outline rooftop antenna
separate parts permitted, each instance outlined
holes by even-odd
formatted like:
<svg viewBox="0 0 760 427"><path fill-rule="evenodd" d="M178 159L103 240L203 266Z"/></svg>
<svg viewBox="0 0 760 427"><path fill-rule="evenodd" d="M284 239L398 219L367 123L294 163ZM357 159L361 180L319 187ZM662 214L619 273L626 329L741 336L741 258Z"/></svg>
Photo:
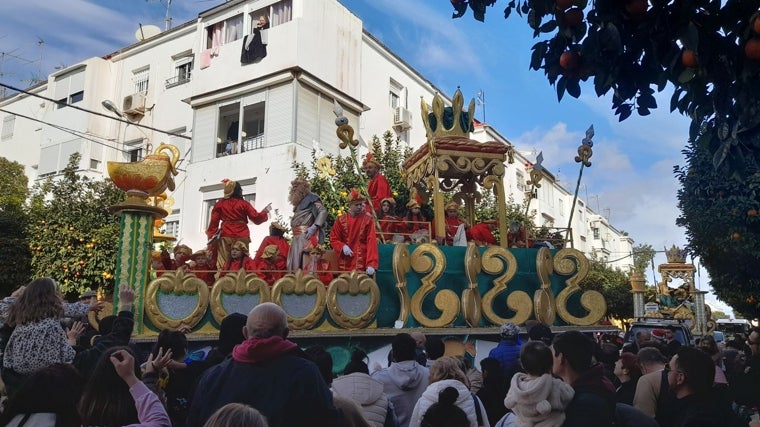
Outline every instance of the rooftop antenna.
<svg viewBox="0 0 760 427"><path fill-rule="evenodd" d="M41 78L42 74L42 70L44 62L44 52L45 42L41 37L37 36L37 44L40 50L40 56L38 64L38 70L37 75L36 77L38 82L42 81Z"/></svg>
<svg viewBox="0 0 760 427"><path fill-rule="evenodd" d="M172 19L170 13L171 0L160 0L158 1L163 2L165 1L166 9L164 22L165 20L165 31L167 31L171 29L172 25ZM145 0L148 1L152 1L150 0Z"/></svg>

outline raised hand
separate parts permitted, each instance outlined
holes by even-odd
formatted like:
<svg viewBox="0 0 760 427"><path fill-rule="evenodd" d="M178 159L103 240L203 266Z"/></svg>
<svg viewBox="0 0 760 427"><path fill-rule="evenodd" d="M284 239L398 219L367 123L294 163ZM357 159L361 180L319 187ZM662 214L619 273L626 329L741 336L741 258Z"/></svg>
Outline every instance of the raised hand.
<svg viewBox="0 0 760 427"><path fill-rule="evenodd" d="M73 346L77 344L77 340L84 332L84 327L83 323L79 321L76 321L72 323L71 327L66 329L67 340L69 344Z"/></svg>
<svg viewBox="0 0 760 427"><path fill-rule="evenodd" d="M127 350L118 350L111 354L110 360L114 367L116 372L124 381L130 387L137 383L138 380L135 374L134 358Z"/></svg>

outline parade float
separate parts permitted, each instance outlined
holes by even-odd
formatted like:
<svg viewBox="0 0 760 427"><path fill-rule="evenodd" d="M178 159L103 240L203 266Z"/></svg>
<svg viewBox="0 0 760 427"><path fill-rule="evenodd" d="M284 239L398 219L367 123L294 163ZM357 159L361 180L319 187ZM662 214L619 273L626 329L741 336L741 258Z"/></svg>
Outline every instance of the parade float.
<svg viewBox="0 0 760 427"><path fill-rule="evenodd" d="M407 185L430 200L435 211L432 242L417 244L379 244L380 265L373 278L359 271L341 273L327 285L314 276L297 269L269 285L254 273L230 272L210 286L187 270L169 271L150 281L150 258L154 236L154 223L168 213L155 203L166 190L173 188L178 153L172 146L161 144L155 153L136 163L109 163L109 173L114 183L128 194L127 200L113 207L113 211L122 216L115 289L125 284L137 289L134 336L136 340L151 340L164 328L192 327L191 340L215 340L221 320L230 313L247 313L257 304L270 300L286 310L293 340L323 344L334 354L358 346L368 350L387 344L396 333L415 331L436 335L474 350L478 341L498 342L498 327L506 321L521 325L532 319L551 325L556 330L606 327L596 326L606 313L606 302L601 292L580 289L579 284L589 272L589 260L575 248L508 248L504 237L499 246L479 247L472 243L462 247L435 244L444 233L443 195L452 193L463 202L466 219L472 220L478 191L493 191L497 206L496 228L501 236L507 236L504 184L505 162L513 162L513 147L499 142L479 142L468 138L473 128L474 101L465 112L462 94L458 89L449 108L437 94L431 108L422 100L422 117L428 139L405 163ZM357 142L347 121L336 111L337 136L342 140L341 148L351 150L354 158ZM579 149L577 161L590 166L591 145L589 141ZM532 185L539 185L540 171L531 177Z"/></svg>

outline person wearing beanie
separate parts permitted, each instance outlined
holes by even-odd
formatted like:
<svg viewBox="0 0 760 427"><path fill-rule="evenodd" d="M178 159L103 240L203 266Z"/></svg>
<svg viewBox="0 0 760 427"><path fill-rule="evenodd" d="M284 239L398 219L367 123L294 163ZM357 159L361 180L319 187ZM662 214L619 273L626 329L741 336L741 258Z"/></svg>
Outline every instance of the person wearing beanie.
<svg viewBox="0 0 760 427"><path fill-rule="evenodd" d="M231 354L234 347L245 340L242 330L246 323L247 318L244 314L238 313L232 313L223 318L219 330L219 336L217 344L209 353L204 362L207 368L214 366L222 362L225 358Z"/></svg>
<svg viewBox="0 0 760 427"><path fill-rule="evenodd" d="M222 270L230 256L231 248L235 242L244 242L247 248L250 243L250 232L248 226L249 220L258 225L264 223L269 218L269 214L272 209L271 204L267 204L263 210L259 212L247 201L243 197L243 191L240 183L226 179L222 181L224 186L224 197L216 202L212 210L210 220L206 233L209 240L208 245L217 247L217 268Z"/></svg>
<svg viewBox="0 0 760 427"><path fill-rule="evenodd" d="M500 327L500 341L497 346L490 351L488 357L498 360L501 365L502 373L508 384L514 374L519 371L519 359L521 344L519 337L520 328L513 323L507 322Z"/></svg>
<svg viewBox="0 0 760 427"><path fill-rule="evenodd" d="M574 396L573 387L552 375L553 356L550 348L539 341L530 341L521 347L520 358L525 373L516 373L512 379L508 393L504 401L504 406L513 411L506 418L505 426L530 426L539 425L543 427L559 427L565 422L565 415L564 410Z"/></svg>

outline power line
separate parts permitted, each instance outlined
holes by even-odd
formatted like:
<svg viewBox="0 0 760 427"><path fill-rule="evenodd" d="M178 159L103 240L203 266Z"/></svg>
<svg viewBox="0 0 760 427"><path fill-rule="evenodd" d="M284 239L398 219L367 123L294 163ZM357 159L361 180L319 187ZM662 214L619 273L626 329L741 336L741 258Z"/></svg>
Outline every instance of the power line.
<svg viewBox="0 0 760 427"><path fill-rule="evenodd" d="M123 153L129 153L129 152L107 144L97 140L93 139L86 134L79 131L54 124L45 121L21 114L12 112L4 109L0 108L0 112L2 112L16 116L47 125L65 132L81 138L103 146L109 148L114 149Z"/></svg>
<svg viewBox="0 0 760 427"><path fill-rule="evenodd" d="M62 102L34 93L11 86L0 82L0 86L21 93L39 98L56 104L56 105L68 107L88 113L130 125L141 128L143 128L164 134L189 140L193 139L188 136L158 129L153 127L133 122L114 116L83 108L75 105Z"/></svg>

